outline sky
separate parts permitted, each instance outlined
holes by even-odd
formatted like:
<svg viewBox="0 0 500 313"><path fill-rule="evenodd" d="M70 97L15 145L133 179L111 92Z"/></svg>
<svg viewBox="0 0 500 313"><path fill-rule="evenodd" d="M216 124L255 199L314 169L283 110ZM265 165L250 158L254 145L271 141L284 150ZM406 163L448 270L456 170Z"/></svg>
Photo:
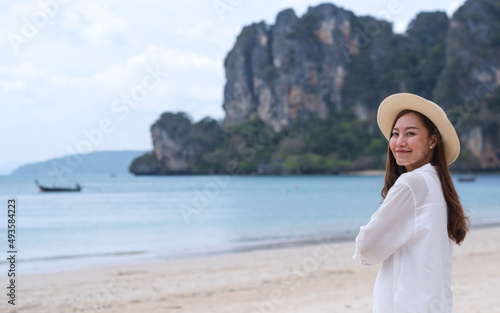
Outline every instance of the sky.
<svg viewBox="0 0 500 313"><path fill-rule="evenodd" d="M208 116L220 120L225 116L222 107L225 78L223 63L243 26L262 21L273 25L278 12L292 7L297 16L302 16L310 6L315 6L326 1L300 0L177 0L107 1L85 0L20 0L5 2L0 9L0 175L5 175L21 165L79 153L106 150L152 150L150 127L163 112L187 112L194 122ZM465 0L385 0L379 1L357 0L334 0L334 4L359 15L369 15L391 21L396 32L403 33L411 20L421 11L444 11L450 16Z"/></svg>

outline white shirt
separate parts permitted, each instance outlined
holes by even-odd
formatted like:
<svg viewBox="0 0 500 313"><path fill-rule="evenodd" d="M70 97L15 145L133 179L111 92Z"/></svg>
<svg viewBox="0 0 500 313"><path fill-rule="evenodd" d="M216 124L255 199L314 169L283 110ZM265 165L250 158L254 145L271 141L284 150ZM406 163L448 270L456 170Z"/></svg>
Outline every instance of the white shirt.
<svg viewBox="0 0 500 313"><path fill-rule="evenodd" d="M401 175L390 190L379 209L375 212L366 226L362 226L356 240L356 249L353 259L358 265L376 265L382 263L375 283L373 305L373 313L452 313L451 273L452 269L452 241L448 238L446 205L436 169L429 163L410 172Z"/></svg>

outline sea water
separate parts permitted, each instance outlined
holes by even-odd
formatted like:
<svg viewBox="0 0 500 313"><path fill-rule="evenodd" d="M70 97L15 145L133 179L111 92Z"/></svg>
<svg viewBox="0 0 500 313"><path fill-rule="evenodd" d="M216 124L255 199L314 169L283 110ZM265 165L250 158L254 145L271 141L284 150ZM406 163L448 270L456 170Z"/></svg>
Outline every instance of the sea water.
<svg viewBox="0 0 500 313"><path fill-rule="evenodd" d="M148 176L119 175L115 177L104 175L80 175L71 178L84 187L80 192L40 193L31 178L0 176L0 203L4 208L0 214L1 255L7 252L7 200L14 197L17 202L17 267L20 274L71 270L108 264L152 261L194 257L213 254L289 245L311 243L327 238L331 240L355 238L360 226L366 224L380 205L383 176ZM460 183L454 175L455 185L464 206L474 225L479 225L500 223L500 175L479 175L474 183ZM53 178L40 178L40 183L51 186ZM1 257L0 267L6 267L6 257Z"/></svg>

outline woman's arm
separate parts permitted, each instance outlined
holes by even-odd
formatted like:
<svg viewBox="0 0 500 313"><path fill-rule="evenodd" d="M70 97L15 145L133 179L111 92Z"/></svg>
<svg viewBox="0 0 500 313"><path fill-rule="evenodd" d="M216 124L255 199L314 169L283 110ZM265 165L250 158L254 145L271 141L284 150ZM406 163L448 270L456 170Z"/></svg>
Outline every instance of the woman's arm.
<svg viewBox="0 0 500 313"><path fill-rule="evenodd" d="M353 259L358 265L375 265L383 262L410 239L415 232L416 225L415 214L415 199L412 191L408 184L401 182L397 182L389 191L381 206L371 218L370 222L366 226L362 226L356 240L356 250Z"/></svg>

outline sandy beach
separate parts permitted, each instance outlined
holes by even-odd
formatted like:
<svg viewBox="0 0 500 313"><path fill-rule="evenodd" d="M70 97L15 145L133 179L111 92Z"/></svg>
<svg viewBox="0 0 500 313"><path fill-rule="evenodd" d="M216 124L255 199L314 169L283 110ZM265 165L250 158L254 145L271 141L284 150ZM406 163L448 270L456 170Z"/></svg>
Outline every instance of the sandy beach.
<svg viewBox="0 0 500 313"><path fill-rule="evenodd" d="M333 242L328 238L318 238L317 244L298 247L252 251L206 257L194 259L112 266L68 272L42 274L20 277L17 293L17 304L12 312L62 312L218 312L244 313L271 312L371 312L372 290L378 267L359 267L350 260L354 250L354 241ZM497 241L500 234L500 226L472 229L462 246L455 246L453 278L454 313L500 312L500 302L498 298L500 279L498 264L500 257L500 246ZM0 308L2 312L11 308L4 295Z"/></svg>

